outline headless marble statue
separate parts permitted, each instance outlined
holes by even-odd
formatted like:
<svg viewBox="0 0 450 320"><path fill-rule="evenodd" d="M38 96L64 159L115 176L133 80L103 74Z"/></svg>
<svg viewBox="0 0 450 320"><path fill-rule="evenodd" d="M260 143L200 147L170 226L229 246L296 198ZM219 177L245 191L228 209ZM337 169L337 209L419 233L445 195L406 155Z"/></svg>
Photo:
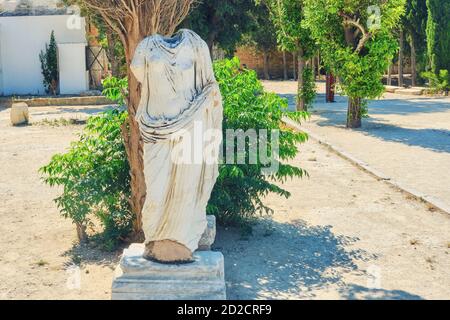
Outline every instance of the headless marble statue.
<svg viewBox="0 0 450 320"><path fill-rule="evenodd" d="M222 113L222 102L220 92L213 73L211 59L207 44L196 34L189 30L183 29L170 38L159 35L150 36L142 41L136 50L131 67L132 72L141 84L141 98L136 116L144 143L144 172L147 189L147 195L142 214L143 227L146 246L144 257L162 262L187 262L192 260L192 254L198 247L199 241L206 227L206 206L218 175L218 161L208 161L202 152L208 149L209 157L217 160L221 141ZM181 146L186 154L186 144L194 154L188 161L177 161L174 155ZM216 132L211 139L204 138L208 132ZM195 162L193 157L201 160ZM198 152L203 154L198 158Z"/></svg>

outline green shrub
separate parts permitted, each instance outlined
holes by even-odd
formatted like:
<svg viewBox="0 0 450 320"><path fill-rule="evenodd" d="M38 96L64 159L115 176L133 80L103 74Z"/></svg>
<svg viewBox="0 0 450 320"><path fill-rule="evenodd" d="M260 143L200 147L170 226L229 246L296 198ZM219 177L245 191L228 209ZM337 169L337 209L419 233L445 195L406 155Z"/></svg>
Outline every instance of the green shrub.
<svg viewBox="0 0 450 320"><path fill-rule="evenodd" d="M57 46L55 38L54 31L52 31L50 38L50 43L45 45L45 50L40 52L39 56L43 78L43 83L47 94L56 95L57 91L58 84L59 78L58 66L57 53Z"/></svg>
<svg viewBox="0 0 450 320"><path fill-rule="evenodd" d="M102 238L102 243L112 249L121 238L125 237L131 229L132 216L129 205L129 168L121 134L121 126L126 119L128 113L118 110L110 110L99 116L93 116L88 120L85 128L78 141L72 143L67 153L54 155L49 164L39 169L44 177L44 181L51 186L63 186L63 192L55 201L63 216L70 219L76 224L79 240L85 240L87 236L86 229L95 225L99 222L101 226L101 232L96 235Z"/></svg>
<svg viewBox="0 0 450 320"><path fill-rule="evenodd" d="M223 123L224 137L226 129L241 129L245 131L249 129L280 129L280 137L279 156L281 161L294 158L298 152L298 143L303 142L307 139L307 134L296 132L282 125L282 116L286 115L298 121L308 115L303 112L287 113L288 101L273 93L268 93L264 91L261 83L253 70L241 70L239 60L235 58L231 60L222 60L214 64L214 71L222 94L224 110L224 119ZM258 156L258 164L220 164L220 173L207 208L208 214L215 214L222 223L241 223L243 219L251 218L258 213L270 213L271 209L264 205L263 198L271 192L288 198L290 193L273 183L285 181L288 177L300 177L305 174L302 169L280 162L279 170L274 174L267 176L262 173L263 166ZM249 158L248 148L246 148L245 160ZM267 139L268 149L270 151L270 139ZM224 155L226 148L226 143L224 143Z"/></svg>
<svg viewBox="0 0 450 320"><path fill-rule="evenodd" d="M316 96L316 91L314 73L312 68L308 66L304 68L303 73L303 86L299 93L299 95L296 99L303 99L304 102L308 109L312 107Z"/></svg>
<svg viewBox="0 0 450 320"><path fill-rule="evenodd" d="M449 88L450 90L449 83L449 75L448 70L439 70L439 71L438 75L431 71L424 72L420 75L424 78L428 80L431 93L443 93L448 94Z"/></svg>
<svg viewBox="0 0 450 320"><path fill-rule="evenodd" d="M284 115L298 121L308 115L303 112L287 112L287 101L272 93L265 92L254 71L239 69L239 59L216 62L214 68L223 98L224 110L223 130L230 129L255 129L280 130L279 140L279 171L265 176L262 171L264 167L258 156L258 164L221 164L219 176L207 208L207 214L216 214L222 223L232 223L246 226L244 222L260 213L270 213L271 209L264 205L263 198L271 192L287 198L290 196L289 192L274 184L283 182L288 178L304 176L305 172L301 169L281 162L294 158L298 152L298 144L307 140L307 134L296 132L284 126L281 119ZM125 121L128 114L116 110L89 119L86 128L78 141L73 143L67 153L54 156L49 164L40 170L45 176L44 181L50 185L60 185L64 187L63 194L55 200L64 216L73 220L78 229L84 229L91 224L91 217L97 218L102 224L104 231L100 235L108 247L112 247L131 230L132 216L128 202L130 187L129 168L121 134L121 126ZM120 103L124 101L126 81L110 78L104 84L105 88L104 93L107 97ZM245 149L245 159L249 158L249 149ZM270 136L267 140L268 151L271 146Z"/></svg>
<svg viewBox="0 0 450 320"><path fill-rule="evenodd" d="M101 93L109 99L115 102L121 106L123 106L126 104L125 100L128 94L128 83L127 78L119 79L113 76L109 76L102 81L103 91Z"/></svg>

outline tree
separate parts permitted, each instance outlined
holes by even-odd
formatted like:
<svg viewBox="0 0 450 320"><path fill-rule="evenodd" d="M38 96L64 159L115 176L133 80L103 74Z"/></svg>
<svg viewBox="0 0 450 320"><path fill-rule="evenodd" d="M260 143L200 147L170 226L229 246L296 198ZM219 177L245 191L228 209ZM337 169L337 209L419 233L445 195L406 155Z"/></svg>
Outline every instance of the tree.
<svg viewBox="0 0 450 320"><path fill-rule="evenodd" d="M270 79L269 68L269 58L270 52L277 49L277 40L274 26L272 22L269 17L269 13L268 9L265 4L260 3L262 4L256 5L255 9L251 11L250 15L251 21L251 26L250 30L244 37L244 43L248 44L255 47L259 51L263 54L264 66L264 77L266 80Z"/></svg>
<svg viewBox="0 0 450 320"><path fill-rule="evenodd" d="M410 48L411 58L411 74L412 86L417 86L417 75L424 69L424 65L423 61L425 56L426 46L426 29L427 13L426 0L407 0L404 18L403 16L402 24L407 34L407 37ZM420 72L418 69L418 65L420 65Z"/></svg>
<svg viewBox="0 0 450 320"><path fill-rule="evenodd" d="M347 127L356 128L361 126L361 119L367 112L367 106L366 99L379 97L385 90L381 80L384 73L397 50L397 42L391 31L397 26L404 9L404 0L393 0L389 1L379 0L305 0L306 7L305 12L306 19L305 23L310 29L312 34L320 46L322 57L325 63L340 80L340 86L343 92L349 97L347 117Z"/></svg>
<svg viewBox="0 0 450 320"><path fill-rule="evenodd" d="M254 7L253 0L202 0L194 7L191 13L184 23L184 26L191 29L200 35L207 43L212 56L213 46L216 44L230 55L233 54L237 43L241 40L242 35L249 31L251 25L250 12Z"/></svg>
<svg viewBox="0 0 450 320"><path fill-rule="evenodd" d="M431 71L438 75L440 70L446 70L450 71L450 2L439 0L427 0L426 2L428 13L428 17L426 29L427 41L427 52Z"/></svg>
<svg viewBox="0 0 450 320"><path fill-rule="evenodd" d="M401 26L399 30L399 41L398 60L398 85L399 87L403 87L404 83L404 73L403 68L404 60L403 62L404 52L404 33L403 26Z"/></svg>
<svg viewBox="0 0 450 320"><path fill-rule="evenodd" d="M50 37L50 43L45 45L45 50L40 52L39 59L40 59L43 78L43 82L45 89L48 94L56 95L58 86L59 76L58 66L57 51L57 47L54 32L53 30Z"/></svg>
<svg viewBox="0 0 450 320"><path fill-rule="evenodd" d="M315 94L306 89L312 86L305 81L305 65L307 60L314 55L315 49L314 43L311 38L308 30L301 24L304 17L304 9L303 0L256 0L257 3L264 2L270 10L270 16L276 29L278 43L281 49L291 52L296 52L298 59L298 72L297 110L301 110L306 111L308 107L312 102ZM306 71L308 78L310 72Z"/></svg>
<svg viewBox="0 0 450 320"><path fill-rule="evenodd" d="M130 69L130 65L136 48L141 41L147 36L158 33L167 36L172 35L178 26L188 14L194 0L123 0L119 1L113 0L81 0L83 4L91 10L96 12L111 29L115 31L122 43L124 50L127 67L128 85L129 83L127 105L129 117L122 127L123 138L130 167L131 183L131 196L130 201L131 209L136 217L134 224L134 230L136 234L141 234L142 224L141 214L146 194L146 188L143 170L143 145L138 124L135 117L140 98L140 85Z"/></svg>

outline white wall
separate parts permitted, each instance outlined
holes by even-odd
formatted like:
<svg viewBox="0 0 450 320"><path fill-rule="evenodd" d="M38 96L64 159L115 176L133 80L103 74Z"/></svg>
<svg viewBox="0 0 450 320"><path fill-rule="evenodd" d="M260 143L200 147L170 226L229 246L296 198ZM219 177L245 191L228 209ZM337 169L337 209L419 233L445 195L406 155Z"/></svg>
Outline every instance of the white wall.
<svg viewBox="0 0 450 320"><path fill-rule="evenodd" d="M0 52L1 78L0 83L4 87L0 89L0 94L7 95L23 95L28 94L41 95L45 94L39 58L39 53L45 48L45 44L49 42L51 31L55 30L55 36L57 44L66 43L86 44L85 29L85 22L82 17L78 24L74 19L74 16L66 15L52 15L48 16L20 16L0 17ZM80 79L85 87L86 85L86 79ZM85 52L83 52L83 57L78 58L85 60ZM85 64L83 63L83 72L85 72ZM59 63L68 63L61 60Z"/></svg>
<svg viewBox="0 0 450 320"><path fill-rule="evenodd" d="M85 44L70 43L68 44L58 44L58 51L59 71L60 75L59 80L59 84L60 94L76 94L88 90L88 75L86 69L86 61L85 56L86 52L86 48Z"/></svg>

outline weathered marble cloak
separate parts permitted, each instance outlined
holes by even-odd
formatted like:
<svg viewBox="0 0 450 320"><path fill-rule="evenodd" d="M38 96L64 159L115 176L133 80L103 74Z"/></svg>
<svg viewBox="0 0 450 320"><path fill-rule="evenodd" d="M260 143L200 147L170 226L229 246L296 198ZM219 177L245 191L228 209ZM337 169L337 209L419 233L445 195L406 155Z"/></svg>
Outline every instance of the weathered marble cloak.
<svg viewBox="0 0 450 320"><path fill-rule="evenodd" d="M131 67L133 73L141 84L141 100L136 116L144 142L144 171L147 190L147 195L143 210L143 228L147 244L155 241L170 240L183 245L192 252L196 250L200 239L207 225L205 209L218 174L218 163L205 160L205 154L199 154L208 151L210 157L217 159L221 140L222 114L222 100L213 72L210 54L206 43L196 34L189 30L183 29L170 38L159 35L150 36L140 43L135 53ZM193 155L182 162L174 160L180 149L185 150L186 145L190 146ZM207 135L214 129L217 134ZM181 152L185 157L187 152Z"/></svg>

